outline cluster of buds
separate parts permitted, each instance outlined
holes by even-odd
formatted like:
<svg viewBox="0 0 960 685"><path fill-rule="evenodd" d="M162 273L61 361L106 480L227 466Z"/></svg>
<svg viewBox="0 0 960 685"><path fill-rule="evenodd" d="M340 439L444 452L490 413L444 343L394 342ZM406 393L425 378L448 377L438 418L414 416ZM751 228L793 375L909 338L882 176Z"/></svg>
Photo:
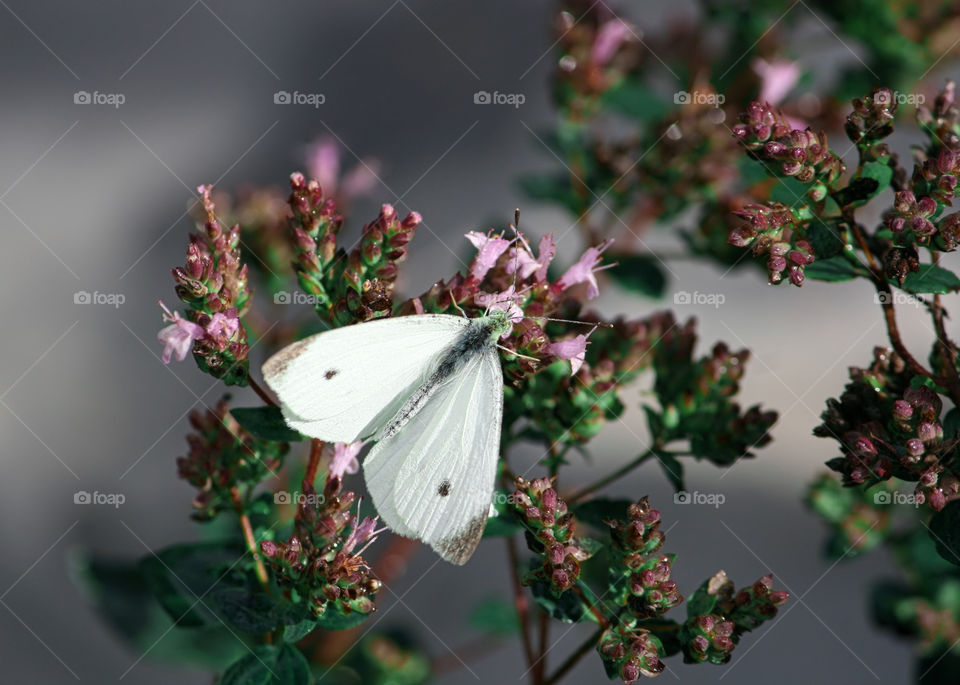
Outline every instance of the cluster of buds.
<svg viewBox="0 0 960 685"><path fill-rule="evenodd" d="M653 677L658 675L664 670L665 666L660 657L663 652L663 648L659 640L648 630L638 627L635 619L625 618L602 632L597 648L610 678L619 678L626 684L634 683L641 677Z"/></svg>
<svg viewBox="0 0 960 685"><path fill-rule="evenodd" d="M664 535L660 530L660 513L649 505L649 500L645 497L628 507L627 520L607 522L611 529L612 549L618 560L618 568L622 577L622 583L617 583L619 589L613 600L621 606L625 605L634 617L641 620L661 616L684 600L670 576L674 555L656 554L664 542Z"/></svg>
<svg viewBox="0 0 960 685"><path fill-rule="evenodd" d="M205 411L193 410L188 419L194 431L186 436L190 452L177 460L178 475L199 490L193 501L195 519L208 520L220 511L234 507L232 500L234 488L258 483L268 474L277 470L290 446L286 443L267 442L255 438L242 428L229 412L227 398L223 398L211 409Z"/></svg>
<svg viewBox="0 0 960 685"><path fill-rule="evenodd" d="M960 483L952 469L956 448L955 442L945 439L941 418L943 404L939 395L926 385L916 383L900 357L890 350L878 347L874 353L874 362L869 369L851 368L851 379L840 399L830 399L822 416L823 423L813 431L820 437L832 437L840 442L843 455L827 462L828 467L842 474L844 482L849 485L873 484L893 477L915 482L917 502L926 504L938 511L959 495Z"/></svg>
<svg viewBox="0 0 960 685"><path fill-rule="evenodd" d="M955 102L955 83L948 80L947 84L934 100L933 109L922 106L917 109L917 121L930 139L930 152L943 148L956 151L960 149L960 109Z"/></svg>
<svg viewBox="0 0 960 685"><path fill-rule="evenodd" d="M741 123L733 126L733 132L753 157L763 162L770 162L778 165L777 171L782 175L792 177L805 184L811 184L807 194L813 201L818 202L824 199L831 185L840 177L844 170L844 165L841 159L830 150L825 132L816 133L810 129L802 130L792 129L781 112L768 104L754 101L741 116Z"/></svg>
<svg viewBox="0 0 960 685"><path fill-rule="evenodd" d="M653 387L661 401L662 412L651 424L651 429L662 444L675 440L689 440L692 455L719 465L729 465L741 458L751 456L751 449L770 443L768 431L777 420L776 412L763 410L757 404L744 411L732 398L739 390L739 383L750 353L745 349L733 352L723 343L716 344L709 355L697 360L693 359L693 349L696 342L695 321L691 319L684 325L671 325L656 342L651 356L656 377ZM660 315L665 323L674 321L672 314Z"/></svg>
<svg viewBox="0 0 960 685"><path fill-rule="evenodd" d="M745 219L745 223L733 229L729 236L729 243L737 247L749 247L754 255L770 255L766 264L769 274L769 281L774 284L780 283L785 272L793 285L801 286L805 279L803 268L815 261L816 255L810 242L806 239L803 225L788 206L778 202L767 205L759 204L749 204L733 213Z"/></svg>
<svg viewBox="0 0 960 685"><path fill-rule="evenodd" d="M893 92L888 88L873 88L869 96L853 99L853 112L846 118L845 131L849 139L862 150L869 151L866 161L876 161L891 155L886 145L874 145L879 141L893 133L893 124L898 104Z"/></svg>
<svg viewBox="0 0 960 685"><path fill-rule="evenodd" d="M384 204L377 219L364 227L360 244L349 253L337 246L337 236L343 223L333 200L324 196L322 187L314 180L307 181L301 173L293 173L290 180L292 190L289 201L293 215L290 221L293 246L296 254L295 268L302 290L314 298L314 307L321 317L337 326L390 315L398 262L406 256L407 247L422 219L418 213L412 212L401 220L392 205Z"/></svg>
<svg viewBox="0 0 960 685"><path fill-rule="evenodd" d="M904 190L896 193L893 210L887 213L884 218L886 226L894 235L894 241L898 246L917 245L927 245L937 232L937 226L930 220L937 211L938 207L936 200L927 196L917 199L912 191ZM955 237L952 242L956 242Z"/></svg>
<svg viewBox="0 0 960 685"><path fill-rule="evenodd" d="M310 484L304 480L292 538L285 542L261 541L261 552L275 574L278 585L296 590L299 595L307 598L314 615L323 616L332 611L343 617L353 613L368 614L375 609L373 597L382 584L372 574L361 554L377 535L376 520L368 518L361 520L350 511L356 498L353 492L341 492L341 481L336 477L327 478L322 495L318 495Z"/></svg>
<svg viewBox="0 0 960 685"><path fill-rule="evenodd" d="M691 618L684 627L689 637L684 643L684 651L686 660L691 662L700 663L706 662L719 665L727 663L736 644L733 637L735 629L734 621L724 619L720 616L713 614L708 614Z"/></svg>
<svg viewBox="0 0 960 685"><path fill-rule="evenodd" d="M722 570L705 582L690 601L702 607L710 607L698 615L691 616L682 627L680 633L686 660L692 662L726 663L743 633L753 630L776 615L778 608L789 599L788 591L773 590L772 575L763 576L748 587L735 591L734 585Z"/></svg>
<svg viewBox="0 0 960 685"><path fill-rule="evenodd" d="M247 333L240 320L249 307L248 266L241 261L239 224L224 230L215 214L215 207L209 186L199 186L206 219L202 229L190 236L185 265L172 270L178 296L189 308L186 319L204 330L193 336L193 355L201 369L229 384L245 385L249 371Z"/></svg>
<svg viewBox="0 0 960 685"><path fill-rule="evenodd" d="M914 245L908 247L892 247L885 252L883 256L883 266L885 275L890 279L894 279L902 286L908 274L918 272L920 264L918 251Z"/></svg>
<svg viewBox="0 0 960 685"><path fill-rule="evenodd" d="M528 547L542 559L542 564L528 573L522 580L525 585L540 582L547 584L553 593L558 596L573 587L579 578L581 569L580 563L590 557L590 553L578 544L575 534L574 517L552 486L552 480L543 478L529 481L517 476L514 484L517 489L511 499L514 508L526 528Z"/></svg>

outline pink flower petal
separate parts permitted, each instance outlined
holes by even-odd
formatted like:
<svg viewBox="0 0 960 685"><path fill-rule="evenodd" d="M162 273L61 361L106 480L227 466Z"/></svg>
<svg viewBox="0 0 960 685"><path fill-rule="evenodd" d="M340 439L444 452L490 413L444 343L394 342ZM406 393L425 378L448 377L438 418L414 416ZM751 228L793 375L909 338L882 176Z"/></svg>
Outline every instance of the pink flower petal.
<svg viewBox="0 0 960 685"><path fill-rule="evenodd" d="M761 79L760 92L757 99L762 102L766 102L772 105L776 105L783 101L787 95L795 86L799 80L802 72L800 65L793 61L787 60L776 60L769 62L757 58L751 65L754 71Z"/></svg>
<svg viewBox="0 0 960 685"><path fill-rule="evenodd" d="M362 441L351 443L337 443L334 445L333 452L329 468L331 474L337 478L342 479L345 473L356 474L359 469L359 463L357 457L363 445Z"/></svg>
<svg viewBox="0 0 960 685"><path fill-rule="evenodd" d="M605 66L623 43L633 32L630 25L618 18L603 23L597 31L591 51L592 61L598 66Z"/></svg>
<svg viewBox="0 0 960 685"><path fill-rule="evenodd" d="M500 256L507 250L512 241L499 236L486 235L478 232L470 232L465 235L478 251L470 266L470 275L480 282L495 265Z"/></svg>
<svg viewBox="0 0 960 685"><path fill-rule="evenodd" d="M206 334L205 329L197 324L180 317L179 313L169 311L161 302L160 305L165 309L164 320L172 323L158 332L157 338L164 346L161 359L167 365L174 356L178 361L183 361L189 352L194 341L204 338Z"/></svg>
<svg viewBox="0 0 960 685"><path fill-rule="evenodd" d="M585 361L585 354L588 343L587 339L594 329L589 332L590 333L578 335L573 338L562 340L552 343L548 347L548 353L561 359L569 360L571 364L571 375L575 375L582 366Z"/></svg>
<svg viewBox="0 0 960 685"><path fill-rule="evenodd" d="M588 283L587 298L592 299L599 295L599 287L595 275L597 267L601 260L601 255L613 241L609 240L596 247L589 247L580 260L566 271L557 282L561 290L565 290L575 285L582 283Z"/></svg>

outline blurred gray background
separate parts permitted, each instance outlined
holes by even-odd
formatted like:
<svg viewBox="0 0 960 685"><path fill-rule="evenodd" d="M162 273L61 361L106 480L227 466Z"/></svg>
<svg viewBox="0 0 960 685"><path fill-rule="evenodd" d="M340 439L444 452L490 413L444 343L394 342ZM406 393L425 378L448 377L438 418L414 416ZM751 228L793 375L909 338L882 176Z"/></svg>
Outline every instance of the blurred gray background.
<svg viewBox="0 0 960 685"><path fill-rule="evenodd" d="M383 187L354 206L345 234L353 238L384 201L421 212L429 229L419 232L400 287L413 293L458 270L464 232L506 222L518 205L529 233L565 232L572 218L524 200L514 184L519 174L558 166L530 131L550 126L551 3L446 3L435 0L309 3L282 2L42 3L0 1L1 176L3 363L0 367L0 430L3 436L0 535L0 636L3 682L210 682L210 674L164 665L122 646L70 582L67 559L80 548L127 559L200 534L188 517L192 490L176 478L174 460L184 452L188 408L214 402L223 391L189 361L165 368L157 359L158 297L175 304L169 268L182 262L190 222L184 213L198 184L215 182L227 191L245 182L282 185L290 171L303 168L303 146L321 134L334 134L347 148L345 166L364 156L381 160ZM699 317L702 352L718 339L754 350L742 391L744 405L760 401L782 413L770 446L726 473L697 463L688 466L689 489L726 495L721 508L674 505L670 487L652 463L610 489L611 495L650 496L666 520L667 550L678 554L674 575L685 595L721 567L741 586L768 572L793 596L778 618L745 639L727 668L685 666L672 659L663 681L808 683L814 673L823 682L906 683L911 665L908 647L869 626L865 591L871 580L894 569L882 555L835 565L820 557L825 531L800 502L807 483L835 453L834 443L810 435L826 397L838 394L850 364L864 365L886 337L868 284L768 288L755 271L729 273L704 263L671 261L672 291L723 292L724 306L680 306L677 315ZM437 563L429 551L420 550L394 588L404 602L381 593L379 627L403 624L439 659L475 635L465 621L478 597L510 597L502 543L487 541L465 569ZM646 445L635 391L624 422L611 425L594 443L595 466L576 461L570 480L591 478L636 455ZM440 683L517 682L526 670L517 644L439 677ZM645 3L637 22L647 34L663 28L669 18L695 15L692 3ZM601 298L601 311L642 316L665 304L612 293ZM553 629L549 663L557 666L591 628ZM930 339L929 327L918 313L902 307L907 345L918 346ZM522 108L474 105L475 90L523 93ZM324 93L322 107L274 105L277 90ZM73 504L78 490L124 494L121 508ZM810 18L823 59L850 59L850 54ZM75 91L123 94L121 107L74 104ZM123 294L123 305L74 304L77 291ZM599 658L589 657L567 682L603 681ZM568 264L583 247L571 231L559 251ZM672 251L678 241L662 231L647 242ZM245 390L238 401L257 401ZM264 357L254 349L254 369Z"/></svg>

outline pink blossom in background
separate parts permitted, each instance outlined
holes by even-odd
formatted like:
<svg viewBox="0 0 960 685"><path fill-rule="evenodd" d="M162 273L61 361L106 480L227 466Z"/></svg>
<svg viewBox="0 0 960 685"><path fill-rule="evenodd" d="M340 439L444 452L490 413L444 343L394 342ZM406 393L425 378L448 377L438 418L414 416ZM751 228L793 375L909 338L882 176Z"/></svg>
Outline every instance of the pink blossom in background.
<svg viewBox="0 0 960 685"><path fill-rule="evenodd" d="M203 338L206 332L203 327L180 317L178 312L171 312L163 303L159 302L164 311L164 321L168 321L172 324L158 331L157 338L165 346L161 356L163 363L168 364L173 357L182 362L190 350L194 341Z"/></svg>
<svg viewBox="0 0 960 685"><path fill-rule="evenodd" d="M499 236L486 235L479 232L473 231L466 234L467 239L479 250L470 265L470 275L479 281L483 280L489 270L494 267L498 259L508 248L512 241Z"/></svg>
<svg viewBox="0 0 960 685"><path fill-rule="evenodd" d="M589 300L599 296L599 288L595 273L611 265L597 268L601 260L601 254L613 243L612 239L603 242L599 247L589 247L580 260L566 271L557 282L561 291L581 283L588 283L587 296Z"/></svg>
<svg viewBox="0 0 960 685"><path fill-rule="evenodd" d="M361 159L355 167L341 176L341 151L339 142L331 136L324 136L309 147L307 157L307 168L309 176L317 181L326 196L331 197L335 196L342 202L358 197L370 195L377 185L381 166L377 159Z"/></svg>
<svg viewBox="0 0 960 685"><path fill-rule="evenodd" d="M357 456L361 450L363 445L362 441L351 443L335 443L333 449L333 455L331 459L329 469L331 474L337 478L342 479L345 473L354 474L358 472L359 468L359 464Z"/></svg>
<svg viewBox="0 0 960 685"><path fill-rule="evenodd" d="M794 61L786 60L775 60L768 62L761 59L755 59L751 65L756 74L760 77L761 81L760 91L757 99L762 102L766 102L772 105L776 105L783 101L787 95L797 84L802 72L800 65Z"/></svg>
<svg viewBox="0 0 960 685"><path fill-rule="evenodd" d="M591 52L592 62L598 66L604 66L610 61L620 47L634 32L630 25L618 18L614 18L606 22L599 27L595 37Z"/></svg>

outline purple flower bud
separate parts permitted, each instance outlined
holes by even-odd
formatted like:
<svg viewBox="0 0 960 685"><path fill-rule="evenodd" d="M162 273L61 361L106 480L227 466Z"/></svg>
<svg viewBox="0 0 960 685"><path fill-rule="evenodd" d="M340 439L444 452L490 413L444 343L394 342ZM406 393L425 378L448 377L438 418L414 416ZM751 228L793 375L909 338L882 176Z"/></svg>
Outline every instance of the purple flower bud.
<svg viewBox="0 0 960 685"><path fill-rule="evenodd" d="M903 399L894 401L893 410L894 417L899 420L904 421L909 420L913 415L913 407Z"/></svg>

